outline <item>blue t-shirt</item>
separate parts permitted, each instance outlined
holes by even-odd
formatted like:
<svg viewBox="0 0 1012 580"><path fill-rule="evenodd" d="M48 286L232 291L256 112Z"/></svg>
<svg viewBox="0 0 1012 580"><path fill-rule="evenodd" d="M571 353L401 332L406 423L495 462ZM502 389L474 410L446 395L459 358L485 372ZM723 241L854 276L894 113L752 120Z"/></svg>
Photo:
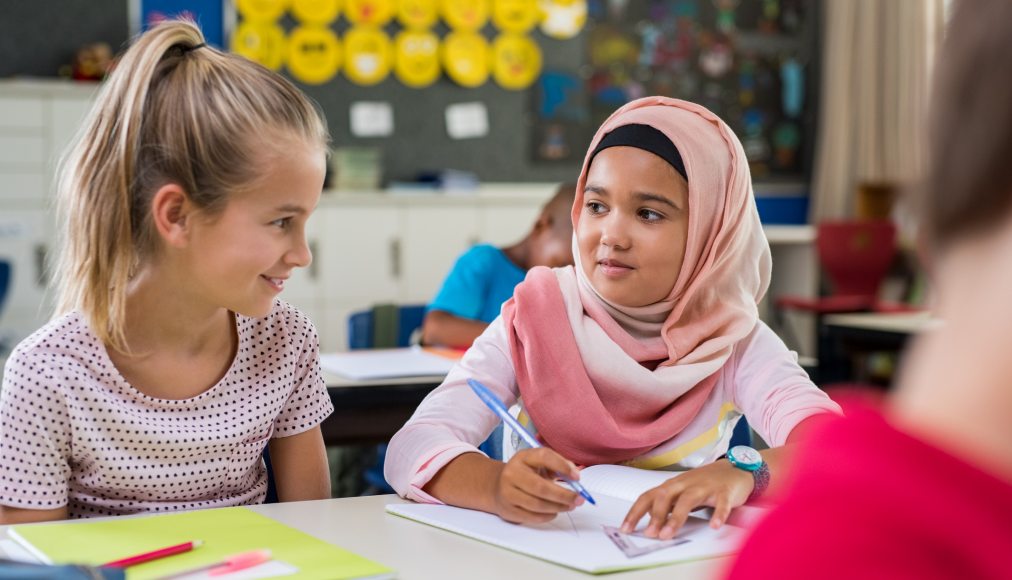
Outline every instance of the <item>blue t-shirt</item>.
<svg viewBox="0 0 1012 580"><path fill-rule="evenodd" d="M487 244L474 246L458 258L433 301L429 305L429 310L442 310L459 317L482 321L488 323L492 322L499 314L503 303L512 297L515 286L525 279L526 271L516 265L498 248Z"/></svg>

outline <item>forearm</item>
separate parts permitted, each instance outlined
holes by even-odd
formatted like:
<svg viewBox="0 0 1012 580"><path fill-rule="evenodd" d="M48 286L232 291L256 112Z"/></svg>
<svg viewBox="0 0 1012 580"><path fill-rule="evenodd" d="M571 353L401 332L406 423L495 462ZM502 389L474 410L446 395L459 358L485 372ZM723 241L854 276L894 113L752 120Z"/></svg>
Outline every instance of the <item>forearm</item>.
<svg viewBox="0 0 1012 580"><path fill-rule="evenodd" d="M479 453L463 453L452 460L437 473L424 487L424 491L446 504L493 513L498 513L495 501L495 486L499 475L504 467L504 463L492 460Z"/></svg>
<svg viewBox="0 0 1012 580"><path fill-rule="evenodd" d="M330 495L330 478L326 452L319 426L300 434L288 437L272 439L269 445L273 474L279 501L283 502L322 499L328 499Z"/></svg>
<svg viewBox="0 0 1012 580"><path fill-rule="evenodd" d="M422 340L424 344L457 347L469 347L474 341L479 336L484 332L488 324L481 321L459 317L444 311L435 310L428 313L424 320L422 330Z"/></svg>
<svg viewBox="0 0 1012 580"><path fill-rule="evenodd" d="M766 493L767 494L779 487L792 467L793 456L798 446L806 437L809 431L823 421L836 415L822 413L806 418L793 428L788 437L785 445L759 451L767 465L770 473L770 486Z"/></svg>
<svg viewBox="0 0 1012 580"><path fill-rule="evenodd" d="M31 523L53 521L68 519L69 514L67 506L54 509L44 510L17 508L8 506L0 505L0 525L5 525Z"/></svg>

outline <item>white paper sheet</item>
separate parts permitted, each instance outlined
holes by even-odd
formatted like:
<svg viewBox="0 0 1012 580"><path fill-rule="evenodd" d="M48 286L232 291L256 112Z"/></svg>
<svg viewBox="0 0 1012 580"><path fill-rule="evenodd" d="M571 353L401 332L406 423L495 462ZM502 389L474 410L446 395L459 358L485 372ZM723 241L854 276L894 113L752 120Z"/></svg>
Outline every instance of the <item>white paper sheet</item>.
<svg viewBox="0 0 1012 580"><path fill-rule="evenodd" d="M448 358L426 352L423 348L412 347L395 349L363 350L332 354L322 354L320 358L322 369L353 380L362 380L419 376L445 376L456 363Z"/></svg>

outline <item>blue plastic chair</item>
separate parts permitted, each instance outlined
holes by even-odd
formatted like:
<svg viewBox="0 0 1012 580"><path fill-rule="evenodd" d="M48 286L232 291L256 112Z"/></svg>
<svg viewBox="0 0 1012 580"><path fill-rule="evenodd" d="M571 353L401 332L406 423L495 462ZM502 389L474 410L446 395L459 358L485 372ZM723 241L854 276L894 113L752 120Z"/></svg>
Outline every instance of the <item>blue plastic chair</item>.
<svg viewBox="0 0 1012 580"><path fill-rule="evenodd" d="M9 286L10 284L12 267L9 261L4 260L0 260L0 313L2 313Z"/></svg>
<svg viewBox="0 0 1012 580"><path fill-rule="evenodd" d="M377 346L375 342L374 307L352 313L348 320L348 339L349 349L353 350L373 348ZM397 308L397 315L396 344L389 346L405 347L410 345L413 333L422 325L426 309L426 305L402 305ZM393 493L393 489L387 483L383 474L383 469L387 444L377 445L377 459L373 466L366 470L363 476L365 481L368 486L380 493Z"/></svg>

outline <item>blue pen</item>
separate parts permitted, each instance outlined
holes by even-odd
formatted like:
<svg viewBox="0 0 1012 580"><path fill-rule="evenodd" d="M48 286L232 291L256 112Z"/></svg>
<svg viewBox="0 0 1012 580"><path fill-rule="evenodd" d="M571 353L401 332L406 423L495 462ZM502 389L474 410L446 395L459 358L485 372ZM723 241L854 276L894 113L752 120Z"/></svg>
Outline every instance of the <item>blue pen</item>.
<svg viewBox="0 0 1012 580"><path fill-rule="evenodd" d="M482 384L474 379L468 378L467 383L481 400L503 420L505 424L512 428L530 447L535 448L541 447L540 443L509 413L498 397ZM582 496L594 506L596 502L582 485L578 482L561 475L558 476L565 481L571 488Z"/></svg>

